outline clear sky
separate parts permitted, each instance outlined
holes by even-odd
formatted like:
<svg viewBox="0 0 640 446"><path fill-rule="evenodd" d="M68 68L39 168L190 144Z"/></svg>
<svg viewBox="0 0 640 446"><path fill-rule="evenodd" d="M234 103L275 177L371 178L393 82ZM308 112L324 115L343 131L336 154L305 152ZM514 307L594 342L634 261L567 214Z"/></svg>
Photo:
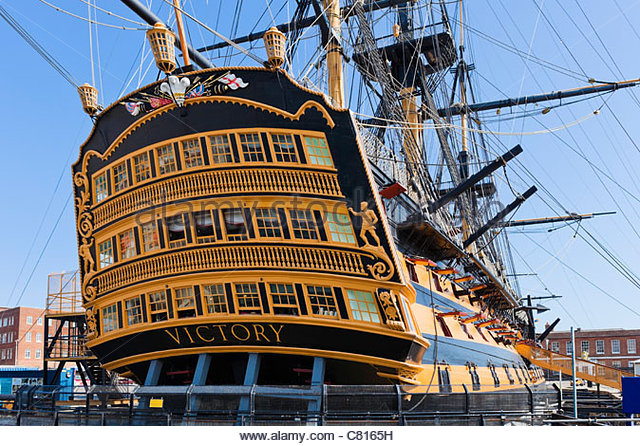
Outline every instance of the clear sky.
<svg viewBox="0 0 640 446"><path fill-rule="evenodd" d="M521 193L534 183L528 173L545 187L518 211L516 219L561 215L563 208L581 214L595 211L616 211L617 214L584 221L581 225L558 228L548 233L549 226L509 232L514 259L520 273L538 273L519 280L523 295L562 294L563 298L544 303L553 310L540 315L541 324L558 316L566 329L570 324L585 328L640 327L640 290L618 272L599 254L605 248L634 273L640 272L640 181L636 167L640 165L639 90L636 88L554 109L548 114L541 115L542 105L529 106L525 111L533 116L497 121L495 111L481 116L488 129L508 134L489 138L497 154L518 143L526 150L507 171L510 184ZM0 21L4 69L0 71L3 99L0 110L3 161L0 178L0 208L6 217L0 219L0 305L44 306L48 272L72 271L78 267L70 164L77 159L79 146L89 134L92 123L82 112L76 91L23 41L4 21ZM610 0L605 8L601 0L468 0L465 15L470 27L465 32L466 58L476 66L471 74L479 101L586 86L586 78L612 82L640 76L640 63L636 54L640 44L640 0ZM37 0L0 2L80 83L92 82L88 23L55 10ZM118 30L101 26L92 34L97 85L101 103L110 104L123 94L156 79L157 71L151 64L147 46L140 56L144 30ZM293 12L282 0L206 1L186 0L187 11L194 11L198 18L226 35L233 35L233 10L241 9L237 35L285 21ZM82 17L87 17L87 5L80 0L51 0L56 5ZM215 41L209 32L190 23L189 36L195 47ZM97 5L136 21L140 20L115 0L98 0ZM97 11L97 21L137 28L140 26ZM165 19L170 15L163 0L145 1ZM501 196L505 202L512 201L508 189ZM261 41L254 51L263 56ZM510 118L508 109L500 117Z"/></svg>

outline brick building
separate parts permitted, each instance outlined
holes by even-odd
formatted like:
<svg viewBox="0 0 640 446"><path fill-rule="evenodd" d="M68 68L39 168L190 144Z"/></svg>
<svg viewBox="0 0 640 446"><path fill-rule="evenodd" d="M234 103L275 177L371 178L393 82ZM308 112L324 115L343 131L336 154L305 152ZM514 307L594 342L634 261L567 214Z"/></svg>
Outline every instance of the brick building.
<svg viewBox="0 0 640 446"><path fill-rule="evenodd" d="M623 329L602 329L586 330L576 329L575 334L577 357L583 357L588 360L624 370L631 370L633 361L640 359L640 329L627 330ZM547 349L566 355L571 355L571 336L570 331L554 331L546 338L544 342Z"/></svg>
<svg viewBox="0 0 640 446"><path fill-rule="evenodd" d="M10 308L0 307L0 366L38 367L42 369L45 342L44 335L44 309L21 307Z"/></svg>

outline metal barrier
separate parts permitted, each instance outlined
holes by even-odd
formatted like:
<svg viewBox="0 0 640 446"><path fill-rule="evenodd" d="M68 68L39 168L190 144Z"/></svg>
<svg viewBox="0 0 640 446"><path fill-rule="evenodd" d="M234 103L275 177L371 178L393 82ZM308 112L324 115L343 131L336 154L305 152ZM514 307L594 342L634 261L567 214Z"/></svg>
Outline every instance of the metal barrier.
<svg viewBox="0 0 640 446"><path fill-rule="evenodd" d="M460 425L540 424L558 409L558 391L548 386L527 387L522 390L495 391L468 391L464 385L452 393L433 393L425 386L339 386L329 385L306 387L298 386L165 386L141 387L133 391L124 391L120 387L94 386L86 392L75 392L73 388L50 386L23 386L16 394L14 408L0 410L0 425L365 425L369 424L390 425ZM242 406L241 401L246 398L249 404Z"/></svg>

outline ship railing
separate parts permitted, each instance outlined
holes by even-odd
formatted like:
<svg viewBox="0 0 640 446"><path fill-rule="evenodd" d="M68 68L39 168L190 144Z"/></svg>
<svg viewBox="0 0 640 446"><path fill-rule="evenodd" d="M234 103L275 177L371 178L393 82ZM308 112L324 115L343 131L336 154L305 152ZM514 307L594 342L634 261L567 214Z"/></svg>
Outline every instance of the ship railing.
<svg viewBox="0 0 640 446"><path fill-rule="evenodd" d="M267 269L274 268L296 270L312 270L362 276L368 275L364 265L368 254L347 249L308 247L291 245L289 246L272 244L270 245L238 245L207 247L196 247L185 251L173 252L145 258L122 265L116 265L99 273L96 277L100 295L115 289L145 280L175 274L201 271L248 268L253 269Z"/></svg>
<svg viewBox="0 0 640 446"><path fill-rule="evenodd" d="M545 369L563 373L568 375L573 376L572 357L538 347L529 343L521 342L516 345L517 351L532 362L533 364ZM606 366L599 363L580 358L576 358L576 377L621 390L622 377L633 376L632 374L615 368Z"/></svg>
<svg viewBox="0 0 640 446"><path fill-rule="evenodd" d="M276 193L300 195L307 194L339 198L343 197L335 172L307 169L303 170L287 169L261 166L252 168L210 170L180 175L152 183L124 193L97 205L92 211L95 227L99 228L111 221L144 209L186 199L232 194L249 194Z"/></svg>
<svg viewBox="0 0 640 446"><path fill-rule="evenodd" d="M82 298L80 286L80 277L78 271L66 272L49 274L48 279L47 297L46 308L47 313L79 313L84 312L82 305Z"/></svg>

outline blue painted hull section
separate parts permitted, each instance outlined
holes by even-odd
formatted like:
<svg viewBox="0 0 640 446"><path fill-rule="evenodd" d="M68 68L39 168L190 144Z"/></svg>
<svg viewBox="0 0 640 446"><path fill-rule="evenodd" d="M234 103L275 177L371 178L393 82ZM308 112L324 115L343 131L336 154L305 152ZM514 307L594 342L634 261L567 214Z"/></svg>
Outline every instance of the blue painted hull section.
<svg viewBox="0 0 640 446"><path fill-rule="evenodd" d="M451 300L444 296L439 294L434 290L432 291L414 282L412 284L417 292L416 301L417 303L428 307L432 307L432 296L433 298L433 306L439 306L443 310L451 309L468 313L470 310L459 303Z"/></svg>
<svg viewBox="0 0 640 446"><path fill-rule="evenodd" d="M425 353L422 364L433 364L437 353L437 361L445 361L450 365L466 365L467 362L475 363L479 367L486 367L490 361L497 366L502 366L504 363L517 365L524 364L520 355L500 348L470 341L466 341L453 338L439 336L436 344L435 336L428 334L422 334L422 336L430 341L431 345Z"/></svg>
<svg viewBox="0 0 640 446"><path fill-rule="evenodd" d="M481 343L442 336L438 336L437 343L434 335L422 333L423 337L429 340L431 345L423 357L422 364L432 364L436 361L445 361L451 365L464 365L468 362L474 363L479 367L486 367L489 361L500 367L505 363L519 365L524 363L520 355L501 348ZM456 310L468 313L470 310L459 303L440 294L434 290L430 290L414 282L413 285L417 292L416 302L429 308L433 305L444 311Z"/></svg>

